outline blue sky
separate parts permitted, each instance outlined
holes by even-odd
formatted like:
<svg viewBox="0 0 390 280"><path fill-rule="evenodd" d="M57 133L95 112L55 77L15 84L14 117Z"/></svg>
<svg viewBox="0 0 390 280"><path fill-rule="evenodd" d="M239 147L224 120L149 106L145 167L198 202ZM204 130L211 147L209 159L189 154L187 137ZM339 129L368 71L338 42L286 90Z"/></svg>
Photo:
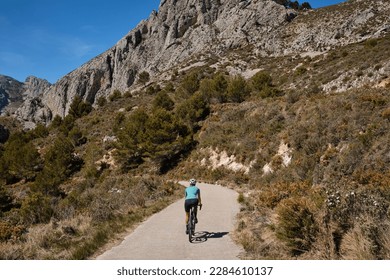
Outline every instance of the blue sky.
<svg viewBox="0 0 390 280"><path fill-rule="evenodd" d="M0 11L0 74L10 76L20 81L24 81L27 76L31 75L46 79L53 84L60 78L111 47L139 23L143 19L147 19L153 9L157 10L161 0L67 0L1 0ZM307 0L315 8L343 2L342 0Z"/></svg>

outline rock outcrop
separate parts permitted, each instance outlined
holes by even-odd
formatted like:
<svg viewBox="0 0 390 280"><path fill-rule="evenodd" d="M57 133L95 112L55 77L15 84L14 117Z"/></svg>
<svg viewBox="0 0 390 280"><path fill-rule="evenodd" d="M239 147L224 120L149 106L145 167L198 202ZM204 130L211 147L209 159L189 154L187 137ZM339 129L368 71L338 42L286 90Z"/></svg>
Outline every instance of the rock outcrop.
<svg viewBox="0 0 390 280"><path fill-rule="evenodd" d="M28 103L28 101L35 97L40 97L45 91L49 89L51 85L48 81L31 76L26 79L24 83L16 80L10 77L0 75L0 111L4 114L12 114L15 110L21 106L23 102Z"/></svg>
<svg viewBox="0 0 390 280"><path fill-rule="evenodd" d="M333 47L356 42L388 32L389 26L390 3L384 0L372 1L349 1L338 6L315 10L299 11L289 10L271 0L162 0L158 11L153 11L148 19L141 22L113 47L62 78L42 94L31 99L27 99L17 113L20 119L46 122L56 115L65 116L73 99L76 95L93 104L101 96L107 96L117 89L125 91L134 86L139 72L148 71L152 77L157 77L165 71L198 54L222 56L228 50L250 46L256 55L276 56L306 52L326 51Z"/></svg>

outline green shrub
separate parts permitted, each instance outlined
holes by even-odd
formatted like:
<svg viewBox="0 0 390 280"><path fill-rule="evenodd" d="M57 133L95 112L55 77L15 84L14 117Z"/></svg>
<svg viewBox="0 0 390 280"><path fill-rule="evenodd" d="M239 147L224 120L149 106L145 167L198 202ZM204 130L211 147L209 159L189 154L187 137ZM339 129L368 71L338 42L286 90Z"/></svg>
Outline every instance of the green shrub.
<svg viewBox="0 0 390 280"><path fill-rule="evenodd" d="M51 205L51 201L49 197L44 195L40 193L32 193L23 201L20 210L20 216L21 220L24 224L28 224L45 223L49 222L52 216L53 212Z"/></svg>
<svg viewBox="0 0 390 280"><path fill-rule="evenodd" d="M87 141L87 139L83 134L79 127L77 125L75 126L74 126L70 132L69 131L68 137L72 142L75 146L80 146L86 143Z"/></svg>
<svg viewBox="0 0 390 280"><path fill-rule="evenodd" d="M245 197L242 192L240 192L238 198L237 199L238 203L243 204L245 201Z"/></svg>
<svg viewBox="0 0 390 280"><path fill-rule="evenodd" d="M187 93L187 94L191 95L193 94L199 89L200 81L199 73L197 71L193 71L186 75L185 75L180 85Z"/></svg>
<svg viewBox="0 0 390 280"><path fill-rule="evenodd" d="M152 114L148 115L144 109L139 109L132 113L124 123L123 129L117 131L117 135L120 143L120 148L119 155L122 160L124 166L131 168L137 167L142 162L144 158L150 158L160 166L173 163L173 159L187 150L192 141L192 136L187 126L177 118L173 112L160 108L155 108Z"/></svg>
<svg viewBox="0 0 390 280"><path fill-rule="evenodd" d="M147 87L146 92L149 95L153 95L161 91L161 89L160 85L151 85Z"/></svg>
<svg viewBox="0 0 390 280"><path fill-rule="evenodd" d="M63 120L62 119L59 115L57 115L52 119L51 126L52 128L56 128L60 126L61 125Z"/></svg>
<svg viewBox="0 0 390 280"><path fill-rule="evenodd" d="M169 93L172 92L176 91L175 90L175 88L172 82L168 82L165 87L164 90Z"/></svg>
<svg viewBox="0 0 390 280"><path fill-rule="evenodd" d="M112 102L117 100L121 98L122 97L122 93L118 90L114 90L114 92L109 96L109 100Z"/></svg>
<svg viewBox="0 0 390 280"><path fill-rule="evenodd" d="M275 97L281 95L282 93L281 91L274 87L267 87L269 86L265 87L259 92L259 96L262 98L266 98Z"/></svg>
<svg viewBox="0 0 390 280"><path fill-rule="evenodd" d="M38 170L41 163L41 159L39 154L32 142L28 140L26 133L17 133L12 135L4 147L4 150L0 159L0 176L7 183L12 183L17 182L23 179L30 180L34 179L35 175Z"/></svg>
<svg viewBox="0 0 390 280"><path fill-rule="evenodd" d="M242 102L249 96L250 92L250 90L245 79L241 76L238 75L230 79L228 84L227 91L227 97L229 101L238 103Z"/></svg>
<svg viewBox="0 0 390 280"><path fill-rule="evenodd" d="M149 116L144 108L139 108L132 113L127 119L122 119L120 123L123 123L123 129L117 131L117 135L120 142L123 148L127 149L131 153L136 154L138 151L141 155L145 150L141 144L145 141L146 135L146 123L149 118Z"/></svg>
<svg viewBox="0 0 390 280"><path fill-rule="evenodd" d="M260 96L262 98L274 97L280 95L281 93L278 89L273 86L272 82L272 78L269 73L264 71L259 71L261 72L257 72L251 79L250 81L253 89L256 95Z"/></svg>
<svg viewBox="0 0 390 280"><path fill-rule="evenodd" d="M116 114L114 121L114 131L116 131L120 130L123 125L124 122L126 118L125 114L122 112L120 112Z"/></svg>
<svg viewBox="0 0 390 280"><path fill-rule="evenodd" d="M73 100L70 106L69 111L69 115L73 116L76 119L89 114L92 110L92 106L90 103L86 102L83 101L81 97L76 95Z"/></svg>
<svg viewBox="0 0 390 280"><path fill-rule="evenodd" d="M60 136L54 142L54 143L46 153L44 158L45 164L43 169L41 173L37 176L33 189L42 193L56 196L60 194L58 187L60 183L67 179L72 174L80 169L83 163L82 159L74 154L74 147L70 139Z"/></svg>
<svg viewBox="0 0 390 280"><path fill-rule="evenodd" d="M138 79L139 83L143 84L144 85L150 81L150 74L146 71L144 71L140 73Z"/></svg>
<svg viewBox="0 0 390 280"><path fill-rule="evenodd" d="M155 111L146 124L147 135L146 142L146 154L153 159L160 163L167 162L176 155L182 153L191 142L191 139L189 131L186 126L181 123L173 114L163 109L160 109Z"/></svg>
<svg viewBox="0 0 390 280"><path fill-rule="evenodd" d="M378 40L374 38L370 39L369 38L366 42L365 40L365 46L371 48L376 47L378 43Z"/></svg>
<svg viewBox="0 0 390 280"><path fill-rule="evenodd" d="M212 79L208 79L208 78L201 80L199 88L199 92L201 93L204 98L210 101L216 101L220 103L226 102L227 100L227 93L228 81L225 76L224 74L219 72L215 75L214 75Z"/></svg>
<svg viewBox="0 0 390 280"><path fill-rule="evenodd" d="M210 111L209 103L207 101L201 93L197 91L192 97L180 104L177 108L176 113L179 118L180 119L186 122L186 124L194 130L197 130L199 127L198 122L205 119L209 115Z"/></svg>
<svg viewBox="0 0 390 280"><path fill-rule="evenodd" d="M264 71L258 71L250 80L251 84L254 90L258 92L262 91L265 87L269 87L272 86L272 79L269 73Z"/></svg>
<svg viewBox="0 0 390 280"><path fill-rule="evenodd" d="M38 123L34 129L28 132L30 133L27 134L30 134L32 138L44 138L48 136L49 135L49 131L47 127L44 125L40 123Z"/></svg>
<svg viewBox="0 0 390 280"><path fill-rule="evenodd" d="M126 91L123 95L123 97L128 98L132 98L133 97L133 93L132 92L128 90L129 91Z"/></svg>
<svg viewBox="0 0 390 280"><path fill-rule="evenodd" d="M60 126L59 127L59 131L65 136L67 136L74 126L75 124L76 119L73 115L69 114L63 119Z"/></svg>
<svg viewBox="0 0 390 280"><path fill-rule="evenodd" d="M220 102L226 102L227 98L228 79L226 77L223 73L219 72L220 73L215 74L213 78L213 84L214 94L216 95L212 96L217 99Z"/></svg>
<svg viewBox="0 0 390 280"><path fill-rule="evenodd" d="M107 99L103 96L102 96L98 98L97 103L99 107L102 107L106 105L107 103Z"/></svg>
<svg viewBox="0 0 390 280"><path fill-rule="evenodd" d="M154 109L156 109L161 108L169 111L173 110L175 104L174 103L167 93L163 91L159 92L153 101L153 103L152 104Z"/></svg>
<svg viewBox="0 0 390 280"><path fill-rule="evenodd" d="M214 83L212 79L204 79L200 81L199 91L200 93L205 99L210 100L215 96L217 95L214 85Z"/></svg>

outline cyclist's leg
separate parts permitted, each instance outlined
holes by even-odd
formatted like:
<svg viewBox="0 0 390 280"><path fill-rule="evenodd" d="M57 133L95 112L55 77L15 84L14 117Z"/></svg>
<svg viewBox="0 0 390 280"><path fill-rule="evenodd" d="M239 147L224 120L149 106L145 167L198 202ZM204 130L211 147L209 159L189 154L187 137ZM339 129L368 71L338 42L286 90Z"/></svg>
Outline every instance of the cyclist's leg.
<svg viewBox="0 0 390 280"><path fill-rule="evenodd" d="M184 207L186 215L186 224L188 223L189 217L189 213L191 205L190 200L185 200Z"/></svg>

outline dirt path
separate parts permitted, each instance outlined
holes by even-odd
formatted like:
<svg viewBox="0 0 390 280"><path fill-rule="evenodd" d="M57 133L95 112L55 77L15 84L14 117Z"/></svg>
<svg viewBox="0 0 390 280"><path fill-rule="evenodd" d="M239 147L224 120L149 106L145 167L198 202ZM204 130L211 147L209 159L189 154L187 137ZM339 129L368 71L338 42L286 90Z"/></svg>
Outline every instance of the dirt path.
<svg viewBox="0 0 390 280"><path fill-rule="evenodd" d="M185 233L185 224L184 203L183 199L171 205L162 211L154 215L142 224L131 234L125 238L121 244L117 246L97 257L97 259L102 259L115 260L119 259L156 260L174 260L199 259L203 260L212 259L226 259L230 260L237 259L242 249L234 243L230 237L234 227L235 217L239 210L239 205L237 201L237 193L229 189L220 186L200 183L198 186L201 191L203 207L202 211L198 211L198 216L199 222L196 229L197 240L192 243L188 242L188 237Z"/></svg>

